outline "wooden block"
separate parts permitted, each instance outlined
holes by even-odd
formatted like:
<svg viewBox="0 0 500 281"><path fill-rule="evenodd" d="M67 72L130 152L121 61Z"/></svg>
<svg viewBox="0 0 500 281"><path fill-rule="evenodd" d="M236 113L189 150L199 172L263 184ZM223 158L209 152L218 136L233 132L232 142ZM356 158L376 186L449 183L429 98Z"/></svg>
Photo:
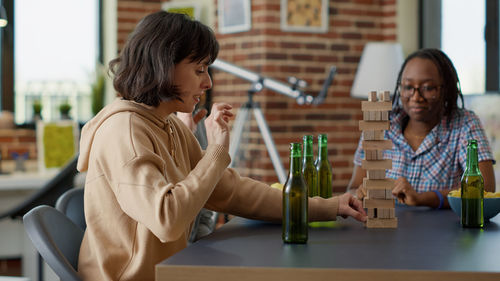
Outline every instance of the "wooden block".
<svg viewBox="0 0 500 281"><path fill-rule="evenodd" d="M386 193L385 198L388 199L392 199L393 197L392 192L392 188L390 189L386 189L385 192Z"/></svg>
<svg viewBox="0 0 500 281"><path fill-rule="evenodd" d="M363 187L368 190L369 189L381 189L385 190L388 189L392 191L394 187L394 179L387 178L383 179L372 179L364 178L363 181Z"/></svg>
<svg viewBox="0 0 500 281"><path fill-rule="evenodd" d="M370 179L384 179L385 177L385 170L367 170L367 178Z"/></svg>
<svg viewBox="0 0 500 281"><path fill-rule="evenodd" d="M360 120L359 123L359 129L360 131L367 130L375 131L376 130L389 130L389 121L370 121Z"/></svg>
<svg viewBox="0 0 500 281"><path fill-rule="evenodd" d="M363 120L368 121L370 121L370 113L369 111L365 111L364 113L363 111Z"/></svg>
<svg viewBox="0 0 500 281"><path fill-rule="evenodd" d="M377 209L376 210L376 217L378 218L382 218L386 219L395 218L395 209L391 208L379 208Z"/></svg>
<svg viewBox="0 0 500 281"><path fill-rule="evenodd" d="M362 148L365 150L388 150L392 149L393 144L391 140L363 140L362 143Z"/></svg>
<svg viewBox="0 0 500 281"><path fill-rule="evenodd" d="M384 154L383 150L377 150L376 153L375 157L377 158L375 159L384 159Z"/></svg>
<svg viewBox="0 0 500 281"><path fill-rule="evenodd" d="M374 140L384 140L385 135L385 131L383 130L377 130L372 132L374 132Z"/></svg>
<svg viewBox="0 0 500 281"><path fill-rule="evenodd" d="M372 150L365 150L365 160L376 160L377 152L378 151Z"/></svg>
<svg viewBox="0 0 500 281"><path fill-rule="evenodd" d="M368 218L376 218L376 209L374 208L368 208L367 210L367 214Z"/></svg>
<svg viewBox="0 0 500 281"><path fill-rule="evenodd" d="M374 140L375 136L375 131L362 131L363 139L366 140Z"/></svg>
<svg viewBox="0 0 500 281"><path fill-rule="evenodd" d="M367 190L367 197L370 199L386 199L386 192L385 190L377 189L369 189L371 190Z"/></svg>
<svg viewBox="0 0 500 281"><path fill-rule="evenodd" d="M364 130L366 131L362 131L364 141L365 140L384 140L385 134L386 133L382 130L377 130L373 131L369 130Z"/></svg>
<svg viewBox="0 0 500 281"><path fill-rule="evenodd" d="M389 112L381 112L381 116L380 120L382 121L386 121L389 120Z"/></svg>
<svg viewBox="0 0 500 281"><path fill-rule="evenodd" d="M392 110L392 103L388 101L370 102L372 101L362 101L361 104L361 110L364 111L374 111L387 112Z"/></svg>
<svg viewBox="0 0 500 281"><path fill-rule="evenodd" d="M390 95L390 91L384 91L383 94L383 98L380 100L385 101L387 102L391 100Z"/></svg>
<svg viewBox="0 0 500 281"><path fill-rule="evenodd" d="M392 160L390 159L383 159L381 160L372 160L368 161L366 160L362 160L362 168L366 170L379 170L392 169Z"/></svg>
<svg viewBox="0 0 500 281"><path fill-rule="evenodd" d="M384 219L376 218L370 218L366 220L365 226L368 228L397 228L397 218Z"/></svg>
<svg viewBox="0 0 500 281"><path fill-rule="evenodd" d="M363 208L394 208L395 206L395 200L393 199L373 199L365 197L364 199L363 197Z"/></svg>
<svg viewBox="0 0 500 281"><path fill-rule="evenodd" d="M363 120L370 121L381 121L382 112L376 111L368 111L369 115L368 113L369 120L365 119Z"/></svg>
<svg viewBox="0 0 500 281"><path fill-rule="evenodd" d="M371 91L368 97L368 101L373 102L377 101L377 91Z"/></svg>
<svg viewBox="0 0 500 281"><path fill-rule="evenodd" d="M378 100L381 101L390 101L390 91L382 91L384 92L379 92L378 95Z"/></svg>

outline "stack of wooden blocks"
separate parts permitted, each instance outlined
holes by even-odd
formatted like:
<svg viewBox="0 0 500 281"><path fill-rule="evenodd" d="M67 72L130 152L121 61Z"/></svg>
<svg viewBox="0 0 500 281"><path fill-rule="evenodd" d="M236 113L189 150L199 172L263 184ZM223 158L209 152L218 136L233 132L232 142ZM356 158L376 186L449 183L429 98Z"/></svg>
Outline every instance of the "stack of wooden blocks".
<svg viewBox="0 0 500 281"><path fill-rule="evenodd" d="M365 158L362 162L362 168L367 171L367 176L363 180L363 185L366 191L366 195L363 199L363 207L367 209L368 218L366 224L366 228L397 228L397 219L395 216L395 200L392 195L392 190L394 186L394 180L385 178L386 169L392 169L392 159L383 159L383 150L388 150L392 149L392 141L384 139L385 130L389 130L389 124L388 115L392 108L392 104L390 100L390 93L387 91L380 93L380 97L377 97L377 91L372 91L369 96L368 101L362 101L363 120L359 121L359 128L362 132L364 138L362 145L365 152Z"/></svg>

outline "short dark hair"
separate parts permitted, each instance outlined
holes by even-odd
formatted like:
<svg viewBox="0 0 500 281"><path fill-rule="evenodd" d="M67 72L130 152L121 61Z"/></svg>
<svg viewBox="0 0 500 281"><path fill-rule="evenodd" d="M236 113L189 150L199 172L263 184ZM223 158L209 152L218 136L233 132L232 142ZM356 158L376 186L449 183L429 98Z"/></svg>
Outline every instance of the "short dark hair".
<svg viewBox="0 0 500 281"><path fill-rule="evenodd" d="M457 101L460 97L463 109L464 103L463 96L461 91L459 79L455 68L452 62L445 53L438 49L430 48L421 49L409 55L404 62L399 72L392 102L394 107L398 103L400 95L399 90L399 86L401 82L402 74L408 62L414 58L419 58L431 60L436 66L443 82L442 87L442 91L444 94L444 111L443 115L447 117L448 121L452 118L458 107Z"/></svg>
<svg viewBox="0 0 500 281"><path fill-rule="evenodd" d="M212 29L199 22L191 19L185 14L170 13L163 11L158 11L143 18L130 35L124 47L117 58L113 59L109 64L110 71L114 76L113 84L115 89L121 97L127 100L131 100L151 106L158 106L161 100L179 99L179 92L173 84L173 75L175 65L187 58L194 62L200 62L207 57L209 65L214 62L218 54L219 46Z"/></svg>

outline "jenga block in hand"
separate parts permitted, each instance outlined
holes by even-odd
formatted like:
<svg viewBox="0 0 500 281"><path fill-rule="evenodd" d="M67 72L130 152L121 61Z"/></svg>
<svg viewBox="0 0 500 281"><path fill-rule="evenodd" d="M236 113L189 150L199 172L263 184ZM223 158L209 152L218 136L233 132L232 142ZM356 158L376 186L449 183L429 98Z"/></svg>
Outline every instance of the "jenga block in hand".
<svg viewBox="0 0 500 281"><path fill-rule="evenodd" d="M366 225L367 228L397 228L397 218L384 219L376 218L368 218L365 225Z"/></svg>
<svg viewBox="0 0 500 281"><path fill-rule="evenodd" d="M395 200L393 199L374 199L366 198L367 197L363 198L363 208L394 208L395 204Z"/></svg>
<svg viewBox="0 0 500 281"><path fill-rule="evenodd" d="M383 159L381 160L372 160L368 161L366 160L362 160L362 168L366 170L379 170L392 169L392 160L390 159Z"/></svg>
<svg viewBox="0 0 500 281"><path fill-rule="evenodd" d="M392 149L393 144L391 140L363 140L362 143L362 148L365 150L388 150Z"/></svg>
<svg viewBox="0 0 500 281"><path fill-rule="evenodd" d="M392 191L392 190L394 186L394 179L387 178L383 179L372 179L364 178L363 181L363 187L368 190L371 189L381 189L385 190L387 189Z"/></svg>

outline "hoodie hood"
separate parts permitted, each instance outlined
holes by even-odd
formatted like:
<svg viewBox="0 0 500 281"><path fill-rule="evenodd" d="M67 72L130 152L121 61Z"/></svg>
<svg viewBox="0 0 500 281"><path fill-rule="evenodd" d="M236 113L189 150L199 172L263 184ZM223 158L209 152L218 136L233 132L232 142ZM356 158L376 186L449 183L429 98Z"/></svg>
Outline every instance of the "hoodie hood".
<svg viewBox="0 0 500 281"><path fill-rule="evenodd" d="M110 104L106 106L93 118L86 123L82 129L81 133L79 158L78 160L77 169L81 172L87 171L90 154L96 132L107 119L116 114L124 112L131 112L136 113L151 121L160 128L164 128L167 126L166 121L167 116L160 116L155 114L154 107L132 101L117 98Z"/></svg>

